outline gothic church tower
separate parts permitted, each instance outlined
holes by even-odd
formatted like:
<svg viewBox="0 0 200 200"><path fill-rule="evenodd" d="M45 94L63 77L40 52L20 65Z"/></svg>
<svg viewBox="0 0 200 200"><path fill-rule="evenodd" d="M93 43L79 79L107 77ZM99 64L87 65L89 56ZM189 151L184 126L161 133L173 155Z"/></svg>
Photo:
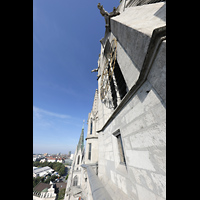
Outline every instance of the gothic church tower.
<svg viewBox="0 0 200 200"><path fill-rule="evenodd" d="M97 104L98 106L98 90L96 90L95 93L93 105L92 110L88 115L88 128L86 140L87 141L86 144L85 162L85 164L94 164L98 162L98 145L99 147L98 140L98 134L96 131L96 129L98 117Z"/></svg>
<svg viewBox="0 0 200 200"><path fill-rule="evenodd" d="M66 190L65 199L69 199L72 200L77 199L76 196L77 194L79 197L79 190L81 193L81 190L79 189L81 185L81 181L82 177L81 170L82 169L81 166L83 164L84 158L84 121L83 123L82 129L81 133L77 147L75 153L74 158L72 163L70 172L67 183Z"/></svg>

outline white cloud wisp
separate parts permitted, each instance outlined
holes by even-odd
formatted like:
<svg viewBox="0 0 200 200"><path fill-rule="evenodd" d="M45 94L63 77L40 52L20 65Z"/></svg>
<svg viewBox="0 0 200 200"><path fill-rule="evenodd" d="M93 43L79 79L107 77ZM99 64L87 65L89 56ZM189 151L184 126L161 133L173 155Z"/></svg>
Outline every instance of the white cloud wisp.
<svg viewBox="0 0 200 200"><path fill-rule="evenodd" d="M37 107L33 106L33 115L37 118L39 119L43 116L41 115L46 115L55 117L63 119L69 119L72 117L68 115L59 114L52 112L41 109Z"/></svg>

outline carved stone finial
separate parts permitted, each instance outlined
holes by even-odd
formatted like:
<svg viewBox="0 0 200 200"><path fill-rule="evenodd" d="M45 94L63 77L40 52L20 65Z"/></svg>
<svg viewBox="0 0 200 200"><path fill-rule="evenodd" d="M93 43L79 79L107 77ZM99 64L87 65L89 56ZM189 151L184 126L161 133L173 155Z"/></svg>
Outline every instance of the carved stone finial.
<svg viewBox="0 0 200 200"><path fill-rule="evenodd" d="M90 72L98 72L98 68L94 69Z"/></svg>
<svg viewBox="0 0 200 200"><path fill-rule="evenodd" d="M113 8L113 10L110 14L109 12L110 17L112 17L120 14L114 6Z"/></svg>
<svg viewBox="0 0 200 200"><path fill-rule="evenodd" d="M112 12L109 13L106 11L105 10L103 7L103 4L102 6L99 2L97 6L100 11L101 14L105 19L106 26L105 24L106 29L105 34L111 31L110 26L110 18L112 17L121 14L117 11L115 10L118 10L114 7Z"/></svg>
<svg viewBox="0 0 200 200"><path fill-rule="evenodd" d="M107 15L108 17L109 13L106 11L105 10L103 7L103 4L102 6L99 2L97 6L100 11L101 15L103 16Z"/></svg>
<svg viewBox="0 0 200 200"><path fill-rule="evenodd" d="M102 6L99 2L97 6L100 11L101 15L105 17L106 16L112 17L120 14L115 7L113 7L113 11L109 13L106 11L105 10L103 7L103 4Z"/></svg>

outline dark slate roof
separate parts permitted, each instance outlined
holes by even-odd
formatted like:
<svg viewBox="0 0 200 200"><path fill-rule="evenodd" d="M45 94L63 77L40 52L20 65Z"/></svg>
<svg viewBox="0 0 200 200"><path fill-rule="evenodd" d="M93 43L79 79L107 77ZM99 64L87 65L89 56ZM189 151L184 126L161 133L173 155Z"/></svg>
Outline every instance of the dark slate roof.
<svg viewBox="0 0 200 200"><path fill-rule="evenodd" d="M37 184L33 189L33 191L40 192L46 188L50 188L51 185L49 184L40 182L40 183Z"/></svg>
<svg viewBox="0 0 200 200"><path fill-rule="evenodd" d="M56 187L56 188L60 189L59 190L59 191L64 188L66 188L67 183L61 182L55 183Z"/></svg>

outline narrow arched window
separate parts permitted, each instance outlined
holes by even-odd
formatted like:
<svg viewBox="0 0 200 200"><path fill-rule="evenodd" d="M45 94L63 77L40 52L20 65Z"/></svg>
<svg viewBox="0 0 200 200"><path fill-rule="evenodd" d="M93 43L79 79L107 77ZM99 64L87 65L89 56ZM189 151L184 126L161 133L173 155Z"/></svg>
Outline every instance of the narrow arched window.
<svg viewBox="0 0 200 200"><path fill-rule="evenodd" d="M88 160L91 160L91 145L93 144L89 143L89 147L88 156Z"/></svg>
<svg viewBox="0 0 200 200"><path fill-rule="evenodd" d="M77 165L79 165L80 158L80 154L79 156L78 154Z"/></svg>
<svg viewBox="0 0 200 200"><path fill-rule="evenodd" d="M90 126L90 134L92 134L93 124L92 118L91 117Z"/></svg>
<svg viewBox="0 0 200 200"><path fill-rule="evenodd" d="M75 176L73 182L73 186L77 186L78 184L78 178L79 177Z"/></svg>

